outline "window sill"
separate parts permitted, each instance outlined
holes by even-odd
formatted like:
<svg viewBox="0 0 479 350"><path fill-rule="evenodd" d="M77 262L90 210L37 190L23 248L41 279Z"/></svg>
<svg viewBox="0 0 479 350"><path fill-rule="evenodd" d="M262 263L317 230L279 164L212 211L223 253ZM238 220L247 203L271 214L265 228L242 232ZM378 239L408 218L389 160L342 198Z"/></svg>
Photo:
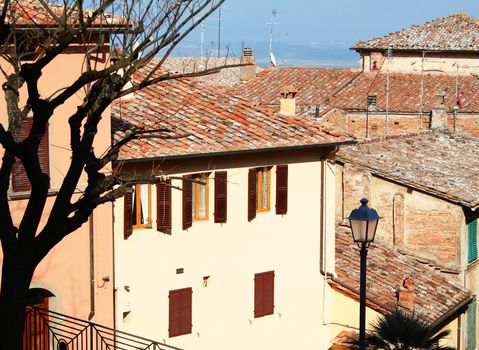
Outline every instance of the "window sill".
<svg viewBox="0 0 479 350"><path fill-rule="evenodd" d="M209 218L201 218L197 219L192 219L193 222L204 222L209 221Z"/></svg>
<svg viewBox="0 0 479 350"><path fill-rule="evenodd" d="M479 259L477 259L473 261L469 263L468 262L467 269L468 270L470 270L477 267L479 264Z"/></svg>
<svg viewBox="0 0 479 350"><path fill-rule="evenodd" d="M132 226L132 229L135 230L150 229L152 229L152 226L150 225L146 225L148 226Z"/></svg>

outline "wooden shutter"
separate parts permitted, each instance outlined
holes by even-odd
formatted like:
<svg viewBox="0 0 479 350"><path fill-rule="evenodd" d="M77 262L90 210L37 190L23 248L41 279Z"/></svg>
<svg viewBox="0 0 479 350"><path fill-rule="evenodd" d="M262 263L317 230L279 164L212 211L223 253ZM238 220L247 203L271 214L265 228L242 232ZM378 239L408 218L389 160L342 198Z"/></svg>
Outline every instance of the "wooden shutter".
<svg viewBox="0 0 479 350"><path fill-rule="evenodd" d="M22 163L17 157L12 169L12 189L14 192L31 191L31 185L29 181L26 173ZM43 172L49 175L49 147L48 124L46 130L46 131L39 145L38 153L40 165ZM33 118L25 118L22 122L19 135L19 142L23 141L29 134L33 124Z"/></svg>
<svg viewBox="0 0 479 350"><path fill-rule="evenodd" d="M132 233L132 228L133 224L132 221L133 197L133 193L131 192L126 192L124 196L124 239L128 239L129 235L130 237Z"/></svg>
<svg viewBox="0 0 479 350"><path fill-rule="evenodd" d="M215 204L214 223L227 223L227 171L216 171L215 174Z"/></svg>
<svg viewBox="0 0 479 350"><path fill-rule="evenodd" d="M171 184L171 179L169 179L165 182L161 182L156 185L157 191L157 230L164 233L171 234L172 223Z"/></svg>
<svg viewBox="0 0 479 350"><path fill-rule="evenodd" d="M276 172L276 214L286 214L288 206L288 165L278 165Z"/></svg>
<svg viewBox="0 0 479 350"><path fill-rule="evenodd" d="M476 300L473 300L469 305L469 306L466 313L466 350L475 350L476 348L476 309L477 307Z"/></svg>
<svg viewBox="0 0 479 350"><path fill-rule="evenodd" d="M192 329L192 288L184 288L186 289L173 290L169 292L169 337L172 337L191 333Z"/></svg>
<svg viewBox="0 0 479 350"><path fill-rule="evenodd" d="M252 221L256 216L257 195L256 190L256 179L257 173L256 169L249 169L248 178L248 221Z"/></svg>
<svg viewBox="0 0 479 350"><path fill-rule="evenodd" d="M271 271L262 273L256 274L255 273L254 304L254 317L261 317L267 315L273 314L274 310L274 271Z"/></svg>
<svg viewBox="0 0 479 350"><path fill-rule="evenodd" d="M192 226L192 177L189 175L185 175L183 178L182 192L183 204L183 230L185 230Z"/></svg>
<svg viewBox="0 0 479 350"><path fill-rule="evenodd" d="M476 260L477 260L478 253L477 244L477 219L476 219L469 223L468 228L468 263L470 263Z"/></svg>

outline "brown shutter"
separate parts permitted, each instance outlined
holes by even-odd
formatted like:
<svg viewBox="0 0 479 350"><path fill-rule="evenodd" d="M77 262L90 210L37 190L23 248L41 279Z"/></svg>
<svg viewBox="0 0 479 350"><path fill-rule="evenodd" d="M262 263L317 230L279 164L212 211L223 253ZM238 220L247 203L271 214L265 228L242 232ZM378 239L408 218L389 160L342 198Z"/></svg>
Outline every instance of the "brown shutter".
<svg viewBox="0 0 479 350"><path fill-rule="evenodd" d="M161 182L156 185L157 191L157 230L164 233L171 234L172 223L171 192L171 179L169 179L165 182Z"/></svg>
<svg viewBox="0 0 479 350"><path fill-rule="evenodd" d="M254 298L255 302L254 317L260 317L274 313L274 271L271 271L263 273L255 274L255 293Z"/></svg>
<svg viewBox="0 0 479 350"><path fill-rule="evenodd" d="M29 181L26 173L22 163L17 157L12 169L12 189L14 192L31 191L31 185ZM40 165L43 172L49 175L49 147L48 124L46 130L46 131L39 145L38 153ZM22 122L19 135L19 142L23 141L29 134L33 124L33 118L25 118Z"/></svg>
<svg viewBox="0 0 479 350"><path fill-rule="evenodd" d="M254 317L260 317L264 315L263 296L264 295L263 290L263 285L264 285L263 281L264 279L262 274L255 274L254 285Z"/></svg>
<svg viewBox="0 0 479 350"><path fill-rule="evenodd" d="M192 288L187 288L183 289L175 290L169 292L169 337L172 337L180 335L187 334L191 333L192 329Z"/></svg>
<svg viewBox="0 0 479 350"><path fill-rule="evenodd" d="M192 329L192 288L187 288L181 291L181 308L180 312L181 312L180 318L181 334L187 334L191 333Z"/></svg>
<svg viewBox="0 0 479 350"><path fill-rule="evenodd" d="M124 196L124 239L128 239L129 235L130 237L132 233L132 219L133 197L133 193L131 192L126 192Z"/></svg>
<svg viewBox="0 0 479 350"><path fill-rule="evenodd" d="M214 223L227 223L227 171L216 171L215 174L215 204Z"/></svg>
<svg viewBox="0 0 479 350"><path fill-rule="evenodd" d="M185 175L183 178L182 192L183 204L183 230L185 230L192 226L192 177Z"/></svg>
<svg viewBox="0 0 479 350"><path fill-rule="evenodd" d="M286 214L288 205L288 165L278 165L276 172L276 214Z"/></svg>
<svg viewBox="0 0 479 350"><path fill-rule="evenodd" d="M264 295L264 315L269 315L274 313L274 273L275 272L271 271L270 272L264 273L263 277L264 287L263 291Z"/></svg>
<svg viewBox="0 0 479 350"><path fill-rule="evenodd" d="M257 195L256 190L257 177L257 173L256 169L249 169L248 178L248 221L252 221L256 216Z"/></svg>
<svg viewBox="0 0 479 350"><path fill-rule="evenodd" d="M25 171L22 163L20 159L16 158L16 161L12 168L12 190L15 192L30 191L31 185L28 179L27 175ZM33 122L33 118L25 118L21 124L18 141L20 142L27 138L29 134L32 127Z"/></svg>

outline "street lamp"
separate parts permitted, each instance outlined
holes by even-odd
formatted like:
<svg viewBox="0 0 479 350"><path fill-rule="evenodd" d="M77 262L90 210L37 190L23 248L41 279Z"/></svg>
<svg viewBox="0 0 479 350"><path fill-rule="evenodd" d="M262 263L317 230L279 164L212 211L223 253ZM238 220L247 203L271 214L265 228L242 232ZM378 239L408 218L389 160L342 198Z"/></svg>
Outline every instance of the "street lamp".
<svg viewBox="0 0 479 350"><path fill-rule="evenodd" d="M361 206L358 208L353 210L348 218L350 222L350 225L354 242L361 248L360 255L360 331L359 338L360 350L365 350L365 336L366 294L366 265L367 249L374 239L378 223L380 218L375 210L367 206L368 199L364 198L360 200Z"/></svg>

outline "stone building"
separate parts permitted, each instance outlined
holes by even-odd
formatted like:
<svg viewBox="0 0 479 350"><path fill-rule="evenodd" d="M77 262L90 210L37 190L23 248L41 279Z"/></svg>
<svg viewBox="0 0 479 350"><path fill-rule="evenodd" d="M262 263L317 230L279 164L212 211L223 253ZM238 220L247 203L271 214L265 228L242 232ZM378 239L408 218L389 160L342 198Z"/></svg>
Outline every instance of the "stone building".
<svg viewBox="0 0 479 350"><path fill-rule="evenodd" d="M371 204L383 218L376 234L376 242L391 246L399 252L415 258L441 272L450 279L456 280L475 294L479 293L479 283L477 221L479 214L479 182L477 176L479 139L466 134L437 131L429 131L410 135L384 137L362 142L356 145L344 146L337 155L336 176L336 215L339 220L344 220L358 203L358 198L366 197L370 199ZM462 335L457 345L460 350L477 338L476 325L477 305L474 301L465 317L461 318Z"/></svg>

